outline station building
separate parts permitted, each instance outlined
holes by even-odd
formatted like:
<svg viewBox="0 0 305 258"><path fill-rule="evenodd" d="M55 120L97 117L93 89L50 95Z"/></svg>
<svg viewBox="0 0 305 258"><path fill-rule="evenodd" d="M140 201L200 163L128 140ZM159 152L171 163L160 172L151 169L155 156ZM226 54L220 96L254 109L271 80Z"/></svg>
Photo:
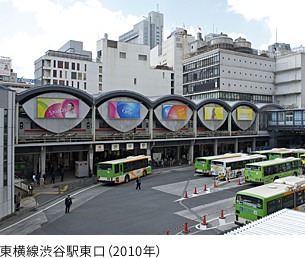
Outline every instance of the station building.
<svg viewBox="0 0 305 258"><path fill-rule="evenodd" d="M177 163L193 162L196 156L211 155L232 152L247 151L264 148L269 145L270 136L267 130L268 122L268 111L284 109L278 104L255 104L246 101L232 102L227 102L217 99L191 100L179 95L167 95L159 97L149 98L135 92L122 90L93 95L72 87L56 86L51 85L38 87L21 92L16 95L16 122L15 151L16 167L19 163L22 169L16 169L16 175L21 174L29 177L36 172L48 173L51 163L55 169L61 163L64 167L64 171L74 171L75 161L88 161L94 173L96 162L134 155L144 154L153 155L158 152L163 158L172 159Z"/></svg>

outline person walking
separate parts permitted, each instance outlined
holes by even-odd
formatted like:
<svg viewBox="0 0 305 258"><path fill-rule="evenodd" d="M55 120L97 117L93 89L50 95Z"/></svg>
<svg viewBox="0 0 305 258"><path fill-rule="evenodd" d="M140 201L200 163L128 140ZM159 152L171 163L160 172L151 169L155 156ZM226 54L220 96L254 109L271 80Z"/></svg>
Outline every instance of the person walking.
<svg viewBox="0 0 305 258"><path fill-rule="evenodd" d="M39 180L40 184L40 188L43 188L44 186L44 179L43 175L41 175Z"/></svg>
<svg viewBox="0 0 305 258"><path fill-rule="evenodd" d="M69 194L65 200L65 204L66 208L65 209L65 213L69 213L71 205L72 205L72 198L70 196Z"/></svg>
<svg viewBox="0 0 305 258"><path fill-rule="evenodd" d="M30 183L28 186L29 193L32 197L33 193L33 183Z"/></svg>
<svg viewBox="0 0 305 258"><path fill-rule="evenodd" d="M52 170L51 175L51 179L50 183L54 184L55 182L55 172L56 171Z"/></svg>
<svg viewBox="0 0 305 258"><path fill-rule="evenodd" d="M34 186L36 186L36 176L37 175L33 174L32 179Z"/></svg>
<svg viewBox="0 0 305 258"><path fill-rule="evenodd" d="M136 190L139 190L137 189L141 190L141 179L142 178L138 177L136 179Z"/></svg>

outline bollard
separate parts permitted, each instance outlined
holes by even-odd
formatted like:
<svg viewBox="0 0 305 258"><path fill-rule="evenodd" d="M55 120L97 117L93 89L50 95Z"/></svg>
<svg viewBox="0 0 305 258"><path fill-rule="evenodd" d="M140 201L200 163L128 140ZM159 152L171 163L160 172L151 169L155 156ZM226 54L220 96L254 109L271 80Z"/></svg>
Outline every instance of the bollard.
<svg viewBox="0 0 305 258"><path fill-rule="evenodd" d="M194 194L197 194L197 191L195 186L195 189Z"/></svg>
<svg viewBox="0 0 305 258"><path fill-rule="evenodd" d="M185 198L188 198L187 193L187 191L185 191Z"/></svg>
<svg viewBox="0 0 305 258"><path fill-rule="evenodd" d="M167 231L167 235L169 235L169 231Z"/></svg>
<svg viewBox="0 0 305 258"><path fill-rule="evenodd" d="M189 231L188 230L187 223L186 221L185 226L184 233L188 233Z"/></svg>
<svg viewBox="0 0 305 258"><path fill-rule="evenodd" d="M207 225L206 218L205 214L204 217L202 225Z"/></svg>
<svg viewBox="0 0 305 258"><path fill-rule="evenodd" d="M204 190L205 191L207 191L206 185L205 183Z"/></svg>
<svg viewBox="0 0 305 258"><path fill-rule="evenodd" d="M214 188L216 188L217 187L216 182L215 180L214 182Z"/></svg>
<svg viewBox="0 0 305 258"><path fill-rule="evenodd" d="M238 184L239 185L241 185L240 178Z"/></svg>

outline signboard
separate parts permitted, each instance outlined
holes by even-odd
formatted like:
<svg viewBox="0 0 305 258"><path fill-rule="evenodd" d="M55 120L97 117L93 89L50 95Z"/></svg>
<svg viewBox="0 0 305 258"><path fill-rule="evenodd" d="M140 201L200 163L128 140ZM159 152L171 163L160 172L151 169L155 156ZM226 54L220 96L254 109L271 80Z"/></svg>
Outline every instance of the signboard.
<svg viewBox="0 0 305 258"><path fill-rule="evenodd" d="M0 75L9 76L10 76L11 64L11 60L9 59L1 59L0 57Z"/></svg>
<svg viewBox="0 0 305 258"><path fill-rule="evenodd" d="M185 105L163 105L163 119L170 120L172 119L177 120L183 120L187 119L187 106Z"/></svg>
<svg viewBox="0 0 305 258"><path fill-rule="evenodd" d="M126 145L126 149L129 150L133 150L134 148L134 144L132 143L127 143Z"/></svg>
<svg viewBox="0 0 305 258"><path fill-rule="evenodd" d="M147 149L147 143L140 143L140 149Z"/></svg>
<svg viewBox="0 0 305 258"><path fill-rule="evenodd" d="M237 120L242 120L251 121L252 119L252 109L241 108L237 108Z"/></svg>
<svg viewBox="0 0 305 258"><path fill-rule="evenodd" d="M104 151L104 144L100 144L102 145L96 145L95 147L95 151L98 152Z"/></svg>
<svg viewBox="0 0 305 258"><path fill-rule="evenodd" d="M122 118L129 119L131 118L136 119L140 118L140 103L132 102L109 102L109 118L115 119L119 119Z"/></svg>
<svg viewBox="0 0 305 258"><path fill-rule="evenodd" d="M112 144L111 146L111 150L114 151L118 151L119 149L119 144Z"/></svg>
<svg viewBox="0 0 305 258"><path fill-rule="evenodd" d="M79 100L73 99L61 99L41 98L37 98L37 117L40 118L78 118L79 116Z"/></svg>
<svg viewBox="0 0 305 258"><path fill-rule="evenodd" d="M206 107L204 108L205 112L205 120L223 120L223 107Z"/></svg>

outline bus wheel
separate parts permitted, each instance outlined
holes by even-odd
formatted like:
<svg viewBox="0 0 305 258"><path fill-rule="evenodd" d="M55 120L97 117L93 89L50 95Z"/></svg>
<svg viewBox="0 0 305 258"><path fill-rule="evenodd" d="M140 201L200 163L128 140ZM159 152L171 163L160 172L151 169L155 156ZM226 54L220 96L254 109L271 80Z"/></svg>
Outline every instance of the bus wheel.
<svg viewBox="0 0 305 258"><path fill-rule="evenodd" d="M298 176L298 175L295 171L294 176Z"/></svg>
<svg viewBox="0 0 305 258"><path fill-rule="evenodd" d="M276 177L275 176L274 181L277 179L278 179L280 178Z"/></svg>
<svg viewBox="0 0 305 258"><path fill-rule="evenodd" d="M126 175L125 178L125 183L128 183L130 179L128 175Z"/></svg>
<svg viewBox="0 0 305 258"><path fill-rule="evenodd" d="M147 174L146 170L144 170L143 172L143 176L144 178Z"/></svg>

